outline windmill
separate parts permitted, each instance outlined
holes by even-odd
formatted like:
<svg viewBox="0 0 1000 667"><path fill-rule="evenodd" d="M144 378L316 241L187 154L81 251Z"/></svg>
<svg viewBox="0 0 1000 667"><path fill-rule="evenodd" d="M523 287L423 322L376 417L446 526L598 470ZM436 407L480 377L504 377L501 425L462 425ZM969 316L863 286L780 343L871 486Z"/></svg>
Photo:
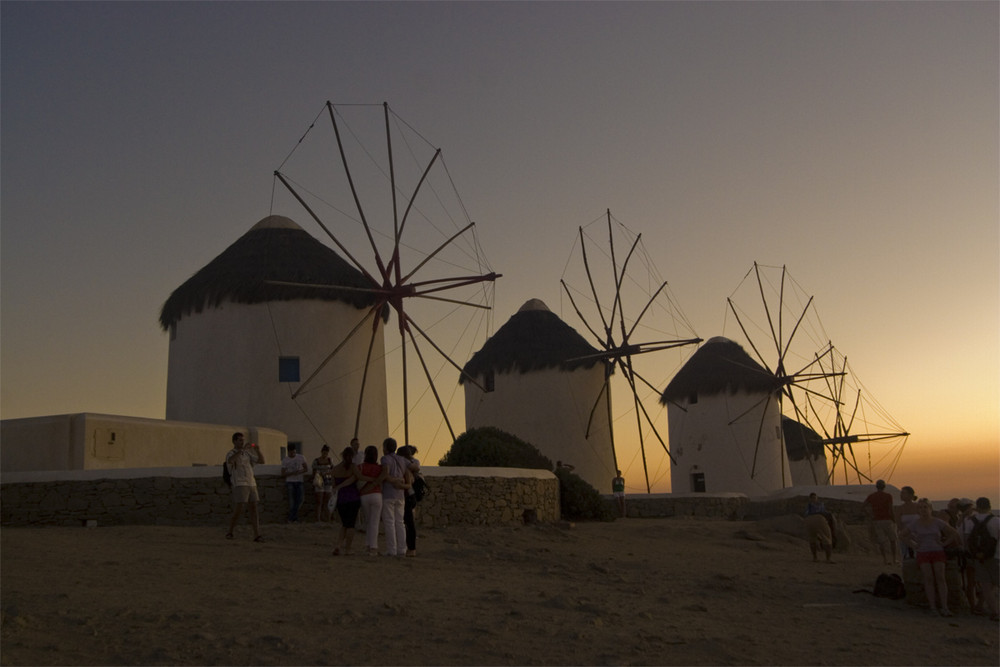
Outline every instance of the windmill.
<svg viewBox="0 0 1000 667"><path fill-rule="evenodd" d="M310 391L324 366L341 352L347 342L356 336L367 336L369 340L363 375L367 381L376 341L387 321L394 316L399 345L385 353L397 355L393 366L386 366L391 378L395 374L402 417L391 429L401 426L403 442L411 443L411 414L428 408L424 401L430 394L453 441L455 434L448 414L452 399L439 393L434 379L446 369L461 369L454 357L465 358L488 327L493 297L492 285L500 275L491 270L476 237L475 228L456 189L441 152L392 111L388 105L335 105L328 101L273 176L272 210L281 194L290 194L294 203L312 219L347 262L364 276L369 286L350 287L316 284L291 286L319 290L354 290L374 297L373 305L342 340L331 340L329 355L315 369L304 369L303 378L290 394L294 400ZM365 401L365 380L357 397L358 419ZM413 389L422 389L414 401Z"/></svg>
<svg viewBox="0 0 1000 667"><path fill-rule="evenodd" d="M599 353L571 360L596 359L603 361L607 370L603 387L594 399L588 422L588 432L599 409L607 412L615 468L620 468L614 430L615 417L612 404L612 376L616 367L624 381L623 391L629 394L647 493L651 490L649 467L647 463L646 439L651 436L670 458L669 448L656 425L656 417L647 406L650 400L657 401L660 391L657 387L665 384L664 365L657 367L650 364L650 354L658 353L662 362L663 352L697 344L702 340L696 337L641 241L641 236L630 231L607 210L605 215L579 229L579 257L574 259L577 250L575 246L560 282L569 304L592 337Z"/></svg>
<svg viewBox="0 0 1000 667"><path fill-rule="evenodd" d="M846 484L851 471L860 483L871 478L857 459L853 446L878 440L905 439L908 435L860 385L843 356L830 341L815 310L813 296L806 294L783 267L762 266L755 262L733 294L727 298L727 310L759 363L774 377L779 388L774 399L778 401L780 414L800 426L803 433L818 434L820 444L830 449L832 464L825 481L832 482L839 463ZM893 469L902 449L901 445L890 462ZM787 447L782 434L781 448ZM784 480L784 485L790 485L791 480Z"/></svg>

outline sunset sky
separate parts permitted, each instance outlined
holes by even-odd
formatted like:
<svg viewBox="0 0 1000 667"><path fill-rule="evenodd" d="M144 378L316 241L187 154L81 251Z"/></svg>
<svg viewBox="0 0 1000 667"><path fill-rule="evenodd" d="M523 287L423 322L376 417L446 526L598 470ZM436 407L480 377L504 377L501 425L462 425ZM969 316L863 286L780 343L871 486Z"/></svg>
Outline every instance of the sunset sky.
<svg viewBox="0 0 1000 667"><path fill-rule="evenodd" d="M890 483L936 498L987 495L1000 502L1000 12L997 2L565 3L0 3L0 414L4 419L81 412L164 418L168 339L158 326L159 309L173 290L272 210L272 174L325 103L385 102L440 148L493 269L505 275L496 285L496 327L533 296L559 310L561 279L580 227L601 219L607 209L641 239L699 337L730 335L725 303L755 262L787 269L814 300L827 333L884 408L912 434ZM624 475L637 491L642 464L632 463ZM307 224L300 209L273 210ZM448 445L434 444L427 458L436 462Z"/></svg>

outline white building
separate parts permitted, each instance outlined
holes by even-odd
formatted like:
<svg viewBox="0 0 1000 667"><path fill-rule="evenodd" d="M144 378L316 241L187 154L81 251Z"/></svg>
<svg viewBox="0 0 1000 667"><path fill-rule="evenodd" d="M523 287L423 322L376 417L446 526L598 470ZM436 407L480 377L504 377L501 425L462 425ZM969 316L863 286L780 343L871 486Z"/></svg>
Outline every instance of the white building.
<svg viewBox="0 0 1000 667"><path fill-rule="evenodd" d="M514 435L535 447L554 462L560 461L574 466L574 472L601 492L606 493L615 474L614 455L608 419L608 396L604 392L606 365L598 356L600 352L536 298L526 302L473 356L463 370L487 391L464 378L466 429L492 426Z"/></svg>
<svg viewBox="0 0 1000 667"><path fill-rule="evenodd" d="M764 495L792 484L781 431L780 388L777 378L752 359L739 344L722 337L716 337L707 341L680 370L663 392L660 402L668 406L669 448L675 462L672 466L672 493L704 492L713 493L740 492L752 496Z"/></svg>
<svg viewBox="0 0 1000 667"><path fill-rule="evenodd" d="M786 454L788 458L791 475L791 483L795 486L822 486L829 485L829 474L826 458L826 448L822 438L815 430L804 424L788 417L782 416L782 423Z"/></svg>
<svg viewBox="0 0 1000 667"><path fill-rule="evenodd" d="M170 334L166 419L188 422L256 425L281 431L309 458L318 455L321 444L329 443L335 457L356 433L364 445L380 443L388 431L382 319L374 324L372 285L363 274L286 217L272 216L265 218L173 292L162 308L160 323ZM373 326L375 333L361 408L359 404Z"/></svg>
<svg viewBox="0 0 1000 667"><path fill-rule="evenodd" d="M279 463L287 442L284 434L275 430L250 426L192 423L90 413L78 413L6 420L0 421L0 468L4 473L152 468L192 466L220 466L232 445L232 434L237 431L244 432L249 442L257 443L268 464Z"/></svg>

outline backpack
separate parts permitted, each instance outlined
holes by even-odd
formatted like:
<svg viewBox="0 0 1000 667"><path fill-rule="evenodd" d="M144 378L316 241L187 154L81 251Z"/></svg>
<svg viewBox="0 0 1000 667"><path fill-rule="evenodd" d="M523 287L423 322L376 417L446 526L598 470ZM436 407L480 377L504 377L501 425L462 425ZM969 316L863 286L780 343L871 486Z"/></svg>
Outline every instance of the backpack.
<svg viewBox="0 0 1000 667"><path fill-rule="evenodd" d="M994 517L990 515L980 523L974 516L969 518L973 521L974 526L967 539L967 549L971 557L981 562L994 557L996 553L997 543L997 539L990 534L988 530L988 521Z"/></svg>
<svg viewBox="0 0 1000 667"><path fill-rule="evenodd" d="M895 573L881 573L876 580L873 590L863 589L854 590L853 593L866 593L878 597L894 599L903 599L906 595L905 584L900 576Z"/></svg>
<svg viewBox="0 0 1000 667"><path fill-rule="evenodd" d="M232 486L232 482L231 475L229 469L228 464L224 461L222 465L222 478L225 484L230 487Z"/></svg>
<svg viewBox="0 0 1000 667"><path fill-rule="evenodd" d="M905 585L899 574L893 573L882 573L877 577L873 591L874 597L883 597L893 599L900 599L906 597Z"/></svg>

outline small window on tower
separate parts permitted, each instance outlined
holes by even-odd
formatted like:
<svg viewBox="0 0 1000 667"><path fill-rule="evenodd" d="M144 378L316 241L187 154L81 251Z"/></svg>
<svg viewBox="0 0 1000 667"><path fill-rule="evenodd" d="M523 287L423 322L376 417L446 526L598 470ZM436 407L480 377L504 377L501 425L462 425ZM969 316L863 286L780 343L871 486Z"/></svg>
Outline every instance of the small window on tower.
<svg viewBox="0 0 1000 667"><path fill-rule="evenodd" d="M299 357L279 357L279 382L300 382L300 376Z"/></svg>
<svg viewBox="0 0 1000 667"><path fill-rule="evenodd" d="M491 371L487 371L484 377L484 387L486 392L491 392L495 391L495 378L494 371L490 370Z"/></svg>
<svg viewBox="0 0 1000 667"><path fill-rule="evenodd" d="M698 395L696 392L692 392L689 396L689 404L697 404L698 402Z"/></svg>

